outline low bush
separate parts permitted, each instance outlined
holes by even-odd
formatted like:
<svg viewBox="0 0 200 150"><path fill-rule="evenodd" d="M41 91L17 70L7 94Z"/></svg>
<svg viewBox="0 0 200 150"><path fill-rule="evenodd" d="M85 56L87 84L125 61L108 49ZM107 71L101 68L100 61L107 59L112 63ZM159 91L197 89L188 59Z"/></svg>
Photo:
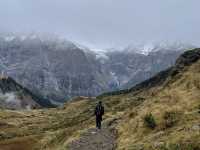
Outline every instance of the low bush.
<svg viewBox="0 0 200 150"><path fill-rule="evenodd" d="M156 126L156 122L154 116L150 113L148 114L146 114L144 118L144 124L149 128L154 129Z"/></svg>

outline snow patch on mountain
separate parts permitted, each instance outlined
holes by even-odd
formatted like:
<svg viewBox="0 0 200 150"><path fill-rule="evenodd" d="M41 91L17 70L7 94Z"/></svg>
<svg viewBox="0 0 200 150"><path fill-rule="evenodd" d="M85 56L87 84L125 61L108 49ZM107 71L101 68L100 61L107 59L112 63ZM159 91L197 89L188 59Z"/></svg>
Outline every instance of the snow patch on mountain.
<svg viewBox="0 0 200 150"><path fill-rule="evenodd" d="M154 49L154 45L152 44L145 44L147 45L143 45L140 49L139 47L136 51L141 54L146 55L147 55Z"/></svg>
<svg viewBox="0 0 200 150"><path fill-rule="evenodd" d="M102 59L100 58L107 59L109 58L106 53L108 52L106 50L98 49L94 49L96 50L92 50L94 51L96 55L96 59Z"/></svg>
<svg viewBox="0 0 200 150"><path fill-rule="evenodd" d="M152 52L163 51L161 52L172 51L177 51L195 48L197 46L195 46L191 44L187 44L180 42L169 42L164 41L162 42L154 42L143 44L130 44L126 49L125 47L125 51L130 52L138 53L139 54L146 55L146 56L150 54Z"/></svg>

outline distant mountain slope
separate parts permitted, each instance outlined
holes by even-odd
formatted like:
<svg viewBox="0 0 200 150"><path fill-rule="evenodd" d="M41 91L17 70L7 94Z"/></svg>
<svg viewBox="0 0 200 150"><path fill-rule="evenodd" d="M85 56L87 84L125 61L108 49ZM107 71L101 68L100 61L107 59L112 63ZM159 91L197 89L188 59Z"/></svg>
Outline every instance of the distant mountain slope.
<svg viewBox="0 0 200 150"><path fill-rule="evenodd" d="M165 49L160 48L158 51L154 52L149 52L148 55L140 54L133 51L127 52L126 51L109 53L110 60L109 58L106 65L109 69L115 76L119 84L119 89L124 89L129 88L153 76L157 73L168 68L173 65L174 65L176 59L183 53L185 49L179 50L173 49L175 50L167 51L163 50Z"/></svg>
<svg viewBox="0 0 200 150"><path fill-rule="evenodd" d="M112 51L107 54L111 57L108 60L107 67L108 67L118 80L119 86L120 84L119 89L124 89L131 88L132 86L152 77L153 76L157 73L170 67L175 64L176 59L185 51L189 49L195 48L196 47L191 45L179 42L162 42L158 43L154 43L143 45L136 46L132 45L131 45L124 49L117 51Z"/></svg>
<svg viewBox="0 0 200 150"><path fill-rule="evenodd" d="M41 99L19 84L9 77L5 77L1 76L0 79L0 108L13 109L33 109L45 107L52 107L53 105L47 100Z"/></svg>

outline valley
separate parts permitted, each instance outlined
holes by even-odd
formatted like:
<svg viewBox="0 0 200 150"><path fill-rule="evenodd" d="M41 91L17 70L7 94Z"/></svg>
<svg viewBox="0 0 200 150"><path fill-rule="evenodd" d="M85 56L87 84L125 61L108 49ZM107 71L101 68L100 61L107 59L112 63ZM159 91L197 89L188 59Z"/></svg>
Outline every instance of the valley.
<svg viewBox="0 0 200 150"><path fill-rule="evenodd" d="M0 150L200 150L200 29L200 18L199 11L200 1L194 0L110 0L0 0L0 126Z"/></svg>

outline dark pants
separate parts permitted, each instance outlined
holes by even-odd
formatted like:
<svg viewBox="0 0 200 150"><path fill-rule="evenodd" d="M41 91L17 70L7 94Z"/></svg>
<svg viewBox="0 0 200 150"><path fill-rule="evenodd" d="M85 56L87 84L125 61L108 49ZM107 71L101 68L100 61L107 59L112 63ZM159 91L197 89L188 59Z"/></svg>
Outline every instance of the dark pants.
<svg viewBox="0 0 200 150"><path fill-rule="evenodd" d="M96 116L96 127L99 129L101 129L101 126L102 116Z"/></svg>

